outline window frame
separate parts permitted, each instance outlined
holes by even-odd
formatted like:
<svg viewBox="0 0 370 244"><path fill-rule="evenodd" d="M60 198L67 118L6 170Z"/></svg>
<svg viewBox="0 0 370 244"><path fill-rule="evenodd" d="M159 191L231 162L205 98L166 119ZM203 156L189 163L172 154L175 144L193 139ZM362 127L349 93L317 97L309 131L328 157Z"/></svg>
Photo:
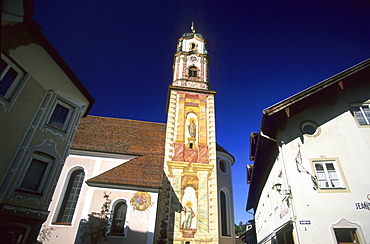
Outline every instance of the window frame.
<svg viewBox="0 0 370 244"><path fill-rule="evenodd" d="M351 109L353 116L354 117L356 122L359 127L370 127L370 116L368 117L366 117L366 115L364 111L363 112L363 107L368 107L366 108L370 109L370 103L354 103L356 104L351 104ZM362 116L366 123L367 124L361 124L358 117L356 111L355 113L355 108L359 108L360 111Z"/></svg>
<svg viewBox="0 0 370 244"><path fill-rule="evenodd" d="M65 101L59 98L57 98L57 99L53 105L52 106L53 108L47 119L47 120L46 124L50 127L56 130L64 132L67 132L75 113L76 107ZM68 109L68 113L63 123L62 127L60 127L50 124L52 123L51 120L52 119L54 114L56 111L58 105Z"/></svg>
<svg viewBox="0 0 370 244"><path fill-rule="evenodd" d="M57 225L71 225L73 221L73 219L76 209L77 208L83 186L84 181L86 174L84 169L79 167L71 170L70 171L67 177L68 179L67 183L64 188L64 192L60 195L63 196L62 201L59 201L59 208L56 215L54 216L55 220L51 223ZM81 184L78 195L77 200L75 204L74 209L72 214L72 218L68 221L61 221L65 214L66 207L69 202L69 197L71 193L73 186L72 188L74 181L74 174L76 174L75 177L79 177L79 173L78 175L77 172L82 172L83 174L82 182L80 182Z"/></svg>
<svg viewBox="0 0 370 244"><path fill-rule="evenodd" d="M112 204L111 211L111 216L109 229L107 235L107 236L117 238L126 238L127 236L127 225L128 221L127 221L129 213L128 203L126 199L118 199ZM123 222L123 230L122 235L118 235L112 234L112 230L113 224L115 220L114 218L116 211L117 206L121 203L124 203L126 206L126 211Z"/></svg>
<svg viewBox="0 0 370 244"><path fill-rule="evenodd" d="M347 243L345 242L340 242L338 241L338 237L336 231L337 230L342 229L340 230L349 229L349 231L354 229L355 230L354 232L356 235L357 242L355 243L366 243L365 238L361 225L360 225L353 221L350 221L344 218L342 218L337 221L337 222L330 225L330 230L333 242L334 243Z"/></svg>
<svg viewBox="0 0 370 244"><path fill-rule="evenodd" d="M34 194L42 196L43 195L46 184L50 177L52 168L56 160L53 156L44 152L40 151L34 151L31 156L29 160L28 159L29 163L27 169L19 184L19 187L15 190L17 191L26 193L30 194ZM41 178L40 183L37 190L34 190L27 188L22 187L23 183L26 178L28 174L34 159L35 159L47 164L45 171L42 175Z"/></svg>
<svg viewBox="0 0 370 244"><path fill-rule="evenodd" d="M227 174L229 169L229 165L228 161L224 159L220 159L218 163L218 167L221 173L226 174ZM222 164L223 166L223 167L221 166Z"/></svg>
<svg viewBox="0 0 370 244"><path fill-rule="evenodd" d="M190 79L192 76L193 78L197 78L198 76L198 71L199 71L197 67L193 65L189 67L189 72L188 74Z"/></svg>
<svg viewBox="0 0 370 244"><path fill-rule="evenodd" d="M303 134L304 135L308 137L316 137L320 135L321 133L321 127L316 122L309 120L305 120L307 121L303 121L300 125L300 129ZM306 126L311 126L314 130L314 132L312 133L310 133L307 131L305 129Z"/></svg>
<svg viewBox="0 0 370 244"><path fill-rule="evenodd" d="M72 102L58 95L56 95L52 100L51 104L49 104L47 109L48 111L47 115L43 118L43 122L41 128L40 128L43 132L47 131L52 133L53 135L57 135L61 137L62 138L67 138L70 133L71 133L71 129L76 122L77 114L81 111L81 107L80 107ZM50 121L58 104L62 106L66 107L70 110L67 116L63 125L62 129L59 128L50 124Z"/></svg>
<svg viewBox="0 0 370 244"><path fill-rule="evenodd" d="M338 158L331 158L321 157L323 158L315 159L310 159L311 166L313 171L311 172L315 172L316 180L318 187L318 192L328 193L333 192L350 192L349 187L342 169ZM325 164L325 168L324 170L326 182L330 183L330 178L326 165L328 163L332 163L334 167L335 172L340 186L337 187L335 186L322 187L319 182L318 173L316 168L315 165L320 163Z"/></svg>
<svg viewBox="0 0 370 244"><path fill-rule="evenodd" d="M220 190L219 194L220 200L219 204L220 212L220 220L221 218L220 225L220 236L225 237L232 237L232 232L231 234L232 228L231 230L230 213L230 200L229 193L226 188L224 188ZM224 196L224 201L223 203L222 197L222 193ZM225 221L222 220L225 218ZM225 223L225 225L222 224Z"/></svg>
<svg viewBox="0 0 370 244"><path fill-rule="evenodd" d="M3 79L10 69L11 68L17 72L17 75L3 96L0 93L0 102L5 108L9 110L13 105L15 101L19 95L30 75L11 59L12 58L3 52L1 54L1 58L7 65L3 71L0 75L0 81Z"/></svg>

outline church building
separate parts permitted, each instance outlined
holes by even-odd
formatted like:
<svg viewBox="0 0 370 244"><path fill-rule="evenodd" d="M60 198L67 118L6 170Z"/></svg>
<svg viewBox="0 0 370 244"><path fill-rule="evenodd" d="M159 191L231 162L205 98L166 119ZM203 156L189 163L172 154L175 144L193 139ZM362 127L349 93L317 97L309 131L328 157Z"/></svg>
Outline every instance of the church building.
<svg viewBox="0 0 370 244"><path fill-rule="evenodd" d="M216 142L215 115L215 98L216 92L211 90L209 82L209 59L205 39L192 28L190 32L183 34L178 41L173 67L173 80L169 88L167 106L167 124L94 116L82 118L78 128L51 202L49 209L50 213L41 233L50 235L48 243L93 243L93 236L88 234L93 219L90 213L101 211L104 203L109 209L105 237L107 243L234 243L233 195L232 190L231 168L235 158Z"/></svg>

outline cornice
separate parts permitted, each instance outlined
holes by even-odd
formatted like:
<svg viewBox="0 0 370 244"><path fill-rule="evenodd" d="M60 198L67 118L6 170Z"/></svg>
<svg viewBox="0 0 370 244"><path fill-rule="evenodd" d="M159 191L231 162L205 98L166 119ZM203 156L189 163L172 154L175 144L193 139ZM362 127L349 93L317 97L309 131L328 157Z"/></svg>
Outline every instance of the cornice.
<svg viewBox="0 0 370 244"><path fill-rule="evenodd" d="M169 90L176 90L183 91L194 92L208 94L215 95L217 92L216 91L208 90L199 89L187 87L173 86L170 85L169 88Z"/></svg>

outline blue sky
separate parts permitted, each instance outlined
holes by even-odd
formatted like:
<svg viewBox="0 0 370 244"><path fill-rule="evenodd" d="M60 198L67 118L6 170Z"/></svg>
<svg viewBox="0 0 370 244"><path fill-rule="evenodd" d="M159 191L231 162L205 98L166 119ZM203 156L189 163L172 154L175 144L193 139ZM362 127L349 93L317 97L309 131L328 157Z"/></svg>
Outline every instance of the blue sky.
<svg viewBox="0 0 370 244"><path fill-rule="evenodd" d="M91 115L131 119L165 123L167 91L172 79L172 64L178 38L184 33L190 31L191 22L195 22L195 29L204 36L207 41L211 60L210 69L210 81L213 90L217 91L216 100L216 120L217 142L234 155L236 161L233 167L235 222L251 220L253 216L245 212L245 207L248 188L245 175L245 165L249 163L249 133L259 131L262 110L350 67L370 57L370 2L366 0L345 1L341 0L299 0L246 0L242 1L146 0L129 1L125 0L86 1L76 0L52 1L35 0L35 12L33 18L40 24L43 32L95 98L96 102L91 111Z"/></svg>

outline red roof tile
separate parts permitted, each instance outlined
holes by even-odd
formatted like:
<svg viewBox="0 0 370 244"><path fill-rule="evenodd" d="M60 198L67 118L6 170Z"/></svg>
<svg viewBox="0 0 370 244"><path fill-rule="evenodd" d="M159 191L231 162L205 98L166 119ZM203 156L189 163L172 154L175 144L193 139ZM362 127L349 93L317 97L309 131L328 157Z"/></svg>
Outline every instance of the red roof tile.
<svg viewBox="0 0 370 244"><path fill-rule="evenodd" d="M113 153L136 155L146 155L151 154L164 155L165 138L166 124L131 120L93 116L87 116L86 118L82 118L79 125L71 147L72 149L76 149L93 151Z"/></svg>
<svg viewBox="0 0 370 244"><path fill-rule="evenodd" d="M162 186L163 172L164 156L154 155L146 155L148 156L143 156L133 159L97 176L86 181L90 185L94 185L94 183L103 183L111 185L123 185L154 188L159 188Z"/></svg>
<svg viewBox="0 0 370 244"><path fill-rule="evenodd" d="M75 135L71 148L73 149L133 155L140 156L131 160L88 180L87 184L123 185L144 187L157 188L162 186L166 124L104 117L92 116L87 116L86 118L82 118Z"/></svg>

